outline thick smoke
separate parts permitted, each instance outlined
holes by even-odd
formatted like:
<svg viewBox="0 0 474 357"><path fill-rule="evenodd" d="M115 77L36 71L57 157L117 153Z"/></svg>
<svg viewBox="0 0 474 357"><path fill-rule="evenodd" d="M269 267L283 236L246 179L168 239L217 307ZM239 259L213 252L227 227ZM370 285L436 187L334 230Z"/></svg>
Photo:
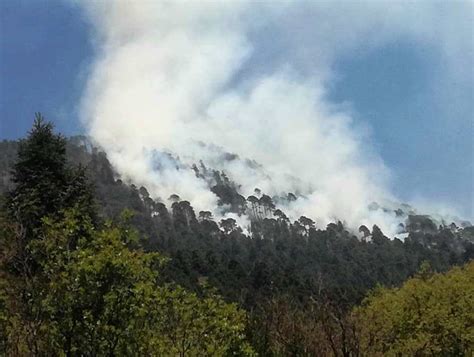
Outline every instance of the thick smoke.
<svg viewBox="0 0 474 357"><path fill-rule="evenodd" d="M372 48L399 35L425 39L428 32L421 24L413 25L406 18L416 18L419 8L394 4L386 11L386 6L359 3L342 7L331 3L308 3L268 5L244 2L172 2L126 1L100 2L90 1L85 8L96 30L97 58L92 67L83 104L83 119L95 141L104 148L113 164L122 176L147 187L153 197L165 200L174 193L190 201L197 210L215 210L218 201L204 180L196 177L191 165L202 160L205 165L223 171L233 180L242 185L241 194L247 197L257 187L270 196L293 192L302 197L286 206L284 210L294 218L305 215L314 219L320 227L338 218L352 227L377 223L385 232L393 234L399 222L393 213L369 210L370 203L394 200L389 189L389 173L382 161L371 149L369 129L354 123L347 108L337 107L326 99L327 87L335 77L330 68L335 59L357 49ZM237 154L240 159L229 159L225 152Z"/></svg>

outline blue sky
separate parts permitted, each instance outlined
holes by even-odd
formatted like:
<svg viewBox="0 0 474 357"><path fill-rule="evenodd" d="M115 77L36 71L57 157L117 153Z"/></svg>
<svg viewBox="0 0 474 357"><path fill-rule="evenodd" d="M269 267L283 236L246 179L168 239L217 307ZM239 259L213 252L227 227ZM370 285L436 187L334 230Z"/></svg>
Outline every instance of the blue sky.
<svg viewBox="0 0 474 357"><path fill-rule="evenodd" d="M336 61L333 68L338 77L330 87L329 97L334 102L349 103L356 118L371 127L375 148L394 175L393 190L403 199L419 197L447 202L469 217L473 217L474 150L473 145L473 77L467 78L467 84L457 86L451 76L443 76L446 64L442 60L436 47L409 40L398 39L362 52L343 56ZM87 72L94 55L90 27L80 10L69 2L53 0L22 1L2 0L0 7L0 139L15 139L23 136L30 127L35 111L40 111L56 124L57 129L68 135L83 132L78 117L78 107Z"/></svg>
<svg viewBox="0 0 474 357"><path fill-rule="evenodd" d="M81 94L85 71L92 54L92 47L89 40L88 25L75 7L56 0L18 1L5 0L0 2L0 107L1 113L0 138L21 138L29 128L34 117L34 112L39 111L56 123L57 129L66 134L78 133L81 129L77 119L77 102Z"/></svg>
<svg viewBox="0 0 474 357"><path fill-rule="evenodd" d="M394 176L394 190L404 199L425 197L450 203L455 207L462 208L468 217L472 217L474 182L474 134L473 123L474 107L472 82L468 88L444 85L455 93L448 93L456 99L449 102L440 100L439 96L446 93L438 93L436 87L440 85L435 79L442 65L434 49L414 46L410 43L393 43L361 57L343 60L337 65L341 78L332 91L334 101L350 101L354 108L356 115L370 123L377 150L390 168Z"/></svg>

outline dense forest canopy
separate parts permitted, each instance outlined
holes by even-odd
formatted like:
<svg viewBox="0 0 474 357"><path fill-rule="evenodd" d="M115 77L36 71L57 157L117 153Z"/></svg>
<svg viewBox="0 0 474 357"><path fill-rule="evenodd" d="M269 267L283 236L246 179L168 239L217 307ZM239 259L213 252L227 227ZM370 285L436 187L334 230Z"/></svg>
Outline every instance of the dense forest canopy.
<svg viewBox="0 0 474 357"><path fill-rule="evenodd" d="M217 221L210 211L195 212L193 205L176 194L161 200L150 196L147 189L121 180L103 152L83 137L65 138L55 133L52 126L38 114L29 135L19 142L5 141L0 143L0 187L2 198L0 221L1 267L1 348L8 355L161 355L197 356L252 355L272 356L443 355L465 355L472 351L472 317L473 276L474 228L468 223L437 222L428 216L405 212L405 240L387 238L379 228L362 226L354 233L339 220L321 228L311 218L303 216L292 222L276 204L280 200L298 200L297 194L289 192L283 197L271 197L257 188L247 199L239 194L239 185L225 174L199 163L193 166L194 174L206 181L222 207L234 215ZM250 219L248 226L239 226L239 217L245 213Z"/></svg>

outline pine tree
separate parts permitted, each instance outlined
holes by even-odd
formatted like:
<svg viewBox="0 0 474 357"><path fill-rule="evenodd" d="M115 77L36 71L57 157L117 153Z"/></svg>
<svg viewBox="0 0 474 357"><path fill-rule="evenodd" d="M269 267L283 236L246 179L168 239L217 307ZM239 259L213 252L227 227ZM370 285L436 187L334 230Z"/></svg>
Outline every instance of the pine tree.
<svg viewBox="0 0 474 357"><path fill-rule="evenodd" d="M26 139L22 140L19 146L17 161L12 170L12 178L15 188L7 194L6 209L10 218L18 227L18 233L16 237L17 254L12 264L14 269L19 273L33 274L37 265L34 260L29 243L34 240L40 238L44 219L48 217L58 220L62 219L65 211L69 209L77 209L86 220L90 219L93 224L97 224L97 217L93 189L88 180L85 169L81 167L75 168L68 167L66 155L66 139L59 134L54 133L52 123L46 121L40 113L36 113L34 123ZM71 248L75 246L76 242L71 242Z"/></svg>
<svg viewBox="0 0 474 357"><path fill-rule="evenodd" d="M21 141L18 152L17 162L14 166L12 173L13 181L15 187L9 194L7 201L7 208L12 218L21 225L25 233L27 241L31 240L36 230L41 224L41 218L59 212L63 201L64 191L67 184L66 155L66 141L61 135L53 134L53 125L45 121L40 113L36 113L34 124L27 138Z"/></svg>

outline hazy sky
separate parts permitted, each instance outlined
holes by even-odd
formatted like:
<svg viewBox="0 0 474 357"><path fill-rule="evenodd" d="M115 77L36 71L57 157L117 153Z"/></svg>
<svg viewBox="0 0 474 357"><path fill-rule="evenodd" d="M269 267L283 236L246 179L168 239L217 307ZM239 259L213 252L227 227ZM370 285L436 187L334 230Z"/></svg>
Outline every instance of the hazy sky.
<svg viewBox="0 0 474 357"><path fill-rule="evenodd" d="M402 199L437 201L454 207L469 218L473 217L474 166L473 119L474 108L473 87L473 48L474 44L472 22L474 18L472 2L458 3L461 14L440 11L439 18L429 20L433 23L420 31L433 32L433 37L446 35L444 46L438 46L435 41L420 41L412 36L396 36L379 44L359 45L337 54L331 65L332 77L329 85L328 100L346 106L358 124L370 127L372 145L391 171L393 191ZM78 117L79 103L90 64L94 59L94 47L91 26L80 8L67 1L34 1L2 0L0 6L0 139L11 139L23 136L30 126L35 111L40 111L49 119L55 122L58 129L66 134L83 133ZM266 72L267 57L283 56L287 54L276 53L271 43L263 43L259 55L251 59L253 66L247 66L247 71ZM310 35L319 24L311 22L311 18L295 14L301 21L299 37L293 42L307 42L305 28ZM311 52L296 53L290 55L300 55L307 71L311 72ZM273 36L264 31L259 35L264 42ZM424 21L423 16L415 17L410 21ZM351 2L351 8L358 10L357 3ZM457 15L462 15L462 21L457 21Z"/></svg>

